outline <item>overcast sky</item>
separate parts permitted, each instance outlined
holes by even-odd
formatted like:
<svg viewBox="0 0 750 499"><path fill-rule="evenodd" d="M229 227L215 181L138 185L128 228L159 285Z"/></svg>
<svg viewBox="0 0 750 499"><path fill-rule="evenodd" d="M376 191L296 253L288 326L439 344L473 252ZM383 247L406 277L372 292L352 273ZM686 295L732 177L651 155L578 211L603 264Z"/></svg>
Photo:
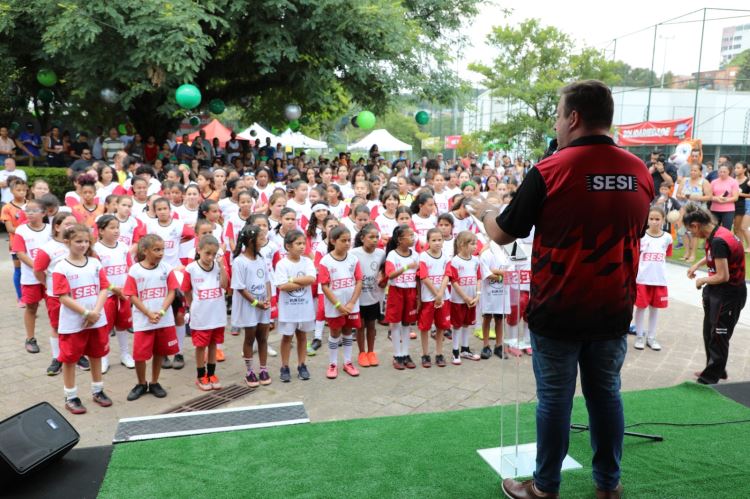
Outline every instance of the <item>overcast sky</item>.
<svg viewBox="0 0 750 499"><path fill-rule="evenodd" d="M688 74L697 71L701 32L702 9L710 5L704 0L684 0L680 2L665 2L650 0L611 1L539 2L512 0L496 0L495 5L484 6L478 18L466 27L472 45L465 50L457 64L464 77L476 82L482 81L480 76L467 70L468 63L474 61L491 62L495 53L486 46L486 37L494 26L517 23L532 17L539 18L544 25L552 25L572 36L580 46L590 46L605 50L610 58L614 47L613 38L618 38L615 57L635 67L650 67L655 24L661 23L696 10L700 11L676 20L658 27L654 70L660 75L663 68L676 74ZM706 12L706 21L701 66L702 70L717 69L719 65L722 31L724 27L750 23L750 2L746 0L722 0ZM503 17L503 7L514 10L509 17ZM712 9L745 9L745 12ZM625 36L638 30L645 30L633 35Z"/></svg>

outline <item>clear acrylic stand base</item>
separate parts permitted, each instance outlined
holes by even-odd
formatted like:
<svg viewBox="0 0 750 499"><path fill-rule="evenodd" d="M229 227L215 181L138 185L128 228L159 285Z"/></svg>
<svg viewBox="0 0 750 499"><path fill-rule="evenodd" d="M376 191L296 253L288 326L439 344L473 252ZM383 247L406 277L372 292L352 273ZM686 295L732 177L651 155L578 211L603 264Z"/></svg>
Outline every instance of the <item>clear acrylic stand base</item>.
<svg viewBox="0 0 750 499"><path fill-rule="evenodd" d="M536 443L531 443L523 444L516 447L515 445L483 449L477 451L480 455L501 478L512 478L532 476L536 467ZM567 454L562 464L562 471L582 468L582 465Z"/></svg>

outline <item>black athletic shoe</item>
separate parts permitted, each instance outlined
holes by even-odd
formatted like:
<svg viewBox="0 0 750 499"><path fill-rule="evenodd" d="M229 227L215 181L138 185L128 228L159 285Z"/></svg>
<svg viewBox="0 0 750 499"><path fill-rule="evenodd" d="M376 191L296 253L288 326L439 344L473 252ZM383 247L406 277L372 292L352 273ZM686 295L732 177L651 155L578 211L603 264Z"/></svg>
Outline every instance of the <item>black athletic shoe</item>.
<svg viewBox="0 0 750 499"><path fill-rule="evenodd" d="M402 357L402 361L404 365L407 369L412 369L416 368L416 364L413 361L409 355L407 355Z"/></svg>
<svg viewBox="0 0 750 499"><path fill-rule="evenodd" d="M83 414L87 412L81 401L78 397L67 400L66 399L65 408L73 414Z"/></svg>
<svg viewBox="0 0 750 499"><path fill-rule="evenodd" d="M25 340L25 348L28 353L33 353L31 354L39 353L40 351L36 338L32 337Z"/></svg>
<svg viewBox="0 0 750 499"><path fill-rule="evenodd" d="M493 354L492 349L488 346L484 346L486 347L483 347L480 353L480 355L481 359L485 360L491 358L492 354Z"/></svg>
<svg viewBox="0 0 750 499"><path fill-rule="evenodd" d="M112 400L103 392L105 391L101 391L93 394L93 401L99 405L103 407L108 407L112 405Z"/></svg>
<svg viewBox="0 0 750 499"><path fill-rule="evenodd" d="M431 357L428 355L423 355L421 358L421 364L423 368L429 368L432 366Z"/></svg>
<svg viewBox="0 0 750 499"><path fill-rule="evenodd" d="M172 361L168 356L164 356L162 362L162 366L161 364L162 369L172 369L173 365Z"/></svg>
<svg viewBox="0 0 750 499"><path fill-rule="evenodd" d="M282 366L280 369L280 374L279 378L281 381L286 383L291 381L290 367L286 366Z"/></svg>
<svg viewBox="0 0 750 499"><path fill-rule="evenodd" d="M147 393L148 389L148 384L136 384L131 390L128 395L127 398L128 401L133 401L139 399L143 395Z"/></svg>
<svg viewBox="0 0 750 499"><path fill-rule="evenodd" d="M55 359L52 359L51 363L47 369L46 374L49 376L55 376L57 375L61 372L62 364L59 360Z"/></svg>
<svg viewBox="0 0 750 499"><path fill-rule="evenodd" d="M176 354L172 363L172 368L176 370L180 370L181 369L185 366L185 362L184 357L182 354Z"/></svg>
<svg viewBox="0 0 750 499"><path fill-rule="evenodd" d="M442 355L436 355L436 362L435 362L438 367L444 367L446 366L446 362L444 356Z"/></svg>
<svg viewBox="0 0 750 499"><path fill-rule="evenodd" d="M507 359L508 357L507 353L505 352L503 347L501 346L495 346L493 350L493 354L501 359Z"/></svg>
<svg viewBox="0 0 750 499"><path fill-rule="evenodd" d="M148 391L156 397L159 398L163 398L167 396L167 392L163 389L159 383L150 383L148 386Z"/></svg>
<svg viewBox="0 0 750 499"><path fill-rule="evenodd" d="M320 349L322 345L322 341L320 339L316 338L314 338L311 343L311 348L316 351Z"/></svg>
<svg viewBox="0 0 750 499"><path fill-rule="evenodd" d="M302 364L298 366L298 378L301 380L309 380L310 378L310 374L305 364Z"/></svg>
<svg viewBox="0 0 750 499"><path fill-rule="evenodd" d="M81 369L85 371L89 371L90 369L90 365L89 361L85 356L81 356L77 362L77 366Z"/></svg>

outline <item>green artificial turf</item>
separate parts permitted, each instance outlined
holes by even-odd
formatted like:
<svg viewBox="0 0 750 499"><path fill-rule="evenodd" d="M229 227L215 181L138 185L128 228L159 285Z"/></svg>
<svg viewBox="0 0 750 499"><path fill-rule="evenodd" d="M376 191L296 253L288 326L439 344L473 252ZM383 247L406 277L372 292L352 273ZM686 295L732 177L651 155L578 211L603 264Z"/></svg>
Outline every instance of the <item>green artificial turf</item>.
<svg viewBox="0 0 750 499"><path fill-rule="evenodd" d="M475 450L499 445L499 407L471 410L328 422L121 444L116 446L99 496L105 498L209 497L214 498L262 497L267 498L317 497L322 498L494 498L501 497L500 479ZM657 443L626 436L622 466L626 498L731 498L750 497L750 423L702 427L640 426L632 431L663 434L665 442ZM750 410L703 386L689 383L670 388L624 393L626 424L638 422L708 422L750 419ZM583 469L563 473L562 498L594 498L590 464L591 452L588 433L572 433L569 454L584 465ZM521 406L522 443L535 440L534 403ZM586 423L586 414L583 399L576 399L572 422ZM510 425L514 410L506 409L506 431Z"/></svg>

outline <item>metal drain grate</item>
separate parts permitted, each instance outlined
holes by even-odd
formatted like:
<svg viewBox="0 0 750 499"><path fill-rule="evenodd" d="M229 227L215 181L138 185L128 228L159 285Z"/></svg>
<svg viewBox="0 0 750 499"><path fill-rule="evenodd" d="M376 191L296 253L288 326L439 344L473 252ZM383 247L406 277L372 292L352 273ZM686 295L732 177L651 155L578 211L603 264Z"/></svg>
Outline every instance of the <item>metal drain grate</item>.
<svg viewBox="0 0 750 499"><path fill-rule="evenodd" d="M240 398L254 391L256 389L236 384L232 384L219 390L215 390L209 393L187 401L179 405L162 412L162 414L182 413L213 409Z"/></svg>

